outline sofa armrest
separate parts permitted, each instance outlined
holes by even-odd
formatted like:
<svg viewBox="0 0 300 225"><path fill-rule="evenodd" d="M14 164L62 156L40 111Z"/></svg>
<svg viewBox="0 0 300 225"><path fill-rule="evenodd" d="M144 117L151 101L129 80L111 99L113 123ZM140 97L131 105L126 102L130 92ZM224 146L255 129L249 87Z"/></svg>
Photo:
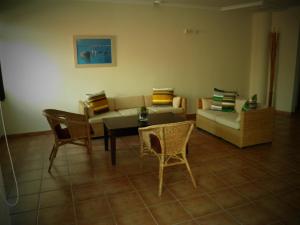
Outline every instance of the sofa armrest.
<svg viewBox="0 0 300 225"><path fill-rule="evenodd" d="M200 109L209 109L211 108L212 98L204 97L203 98L199 98L197 104L197 108Z"/></svg>
<svg viewBox="0 0 300 225"><path fill-rule="evenodd" d="M273 124L274 110L273 108L260 108L256 109L250 110L246 112L242 111L240 114L240 129L246 132L249 131L254 130L269 129L271 132L273 128Z"/></svg>
<svg viewBox="0 0 300 225"><path fill-rule="evenodd" d="M181 107L182 109L183 107L183 114L186 114L187 112L187 98L185 97L181 97L181 105L180 103Z"/></svg>
<svg viewBox="0 0 300 225"><path fill-rule="evenodd" d="M93 109L92 111L84 101L80 100L79 103L79 113L82 114L86 115L87 118L93 117L94 115Z"/></svg>
<svg viewBox="0 0 300 225"><path fill-rule="evenodd" d="M199 98L197 102L197 109L202 109L203 107L202 98Z"/></svg>

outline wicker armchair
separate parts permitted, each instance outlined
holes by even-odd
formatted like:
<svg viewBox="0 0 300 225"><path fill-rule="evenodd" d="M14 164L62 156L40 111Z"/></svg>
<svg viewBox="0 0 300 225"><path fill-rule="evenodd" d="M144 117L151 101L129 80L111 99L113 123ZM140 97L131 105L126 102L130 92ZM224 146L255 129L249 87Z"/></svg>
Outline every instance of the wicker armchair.
<svg viewBox="0 0 300 225"><path fill-rule="evenodd" d="M55 138L55 142L49 157L50 163L48 170L50 172L54 159L56 156L59 147L66 144L73 144L82 146L86 146L89 154L91 151L90 126L87 119L84 115L73 113L52 109L47 109L43 111L43 115L46 117L53 132Z"/></svg>
<svg viewBox="0 0 300 225"><path fill-rule="evenodd" d="M142 128L139 128L139 133L141 145L141 157L151 154L157 156L159 160L159 183L158 194L160 197L162 192L163 178L163 171L165 167L173 166L183 164L185 164L194 186L196 188L196 183L186 158L186 150L188 141L193 128L193 123L190 121L183 121L185 122L172 123L159 125L155 125Z"/></svg>

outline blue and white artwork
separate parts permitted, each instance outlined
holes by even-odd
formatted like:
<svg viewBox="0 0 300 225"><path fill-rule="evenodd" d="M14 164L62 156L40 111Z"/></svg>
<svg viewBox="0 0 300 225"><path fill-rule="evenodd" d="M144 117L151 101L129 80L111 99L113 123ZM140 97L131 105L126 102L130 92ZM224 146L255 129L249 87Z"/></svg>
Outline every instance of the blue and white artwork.
<svg viewBox="0 0 300 225"><path fill-rule="evenodd" d="M75 39L77 59L77 65L108 65L112 65L113 63L113 43L112 38L107 37L99 38L81 38L79 37Z"/></svg>

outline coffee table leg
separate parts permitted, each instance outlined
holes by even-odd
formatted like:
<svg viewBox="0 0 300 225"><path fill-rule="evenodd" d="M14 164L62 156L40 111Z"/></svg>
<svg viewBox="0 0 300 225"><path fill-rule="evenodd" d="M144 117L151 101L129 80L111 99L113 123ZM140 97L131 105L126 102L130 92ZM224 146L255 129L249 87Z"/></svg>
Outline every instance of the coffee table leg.
<svg viewBox="0 0 300 225"><path fill-rule="evenodd" d="M109 139L108 130L105 124L103 125L104 127L104 137L105 151L108 151L108 141Z"/></svg>
<svg viewBox="0 0 300 225"><path fill-rule="evenodd" d="M116 165L116 139L115 135L111 133L110 136L111 153L111 159L112 165Z"/></svg>

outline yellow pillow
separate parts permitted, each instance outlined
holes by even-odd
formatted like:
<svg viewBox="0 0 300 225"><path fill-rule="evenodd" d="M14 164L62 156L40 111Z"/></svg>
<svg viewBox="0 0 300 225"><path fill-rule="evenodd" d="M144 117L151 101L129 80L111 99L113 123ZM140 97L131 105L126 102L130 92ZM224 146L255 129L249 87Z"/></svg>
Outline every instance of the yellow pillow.
<svg viewBox="0 0 300 225"><path fill-rule="evenodd" d="M172 88L153 88L152 103L152 105L172 105L173 103L173 94L174 92Z"/></svg>
<svg viewBox="0 0 300 225"><path fill-rule="evenodd" d="M106 112L110 111L109 110L108 100L107 99L104 91L101 92L93 94L87 94L87 103L88 107L92 109L95 115L96 114L100 114Z"/></svg>

